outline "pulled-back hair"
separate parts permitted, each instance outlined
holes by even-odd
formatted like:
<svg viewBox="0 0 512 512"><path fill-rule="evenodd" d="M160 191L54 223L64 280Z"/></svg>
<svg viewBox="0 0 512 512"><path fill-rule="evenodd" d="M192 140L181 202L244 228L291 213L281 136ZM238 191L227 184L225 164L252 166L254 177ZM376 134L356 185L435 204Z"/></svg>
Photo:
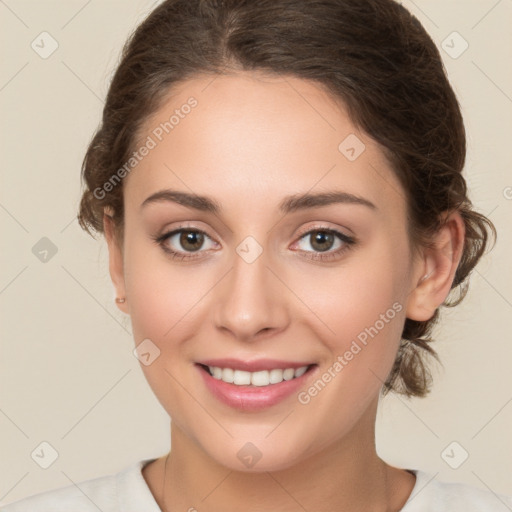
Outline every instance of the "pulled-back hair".
<svg viewBox="0 0 512 512"><path fill-rule="evenodd" d="M90 233L103 231L104 208L112 212L117 232L123 235L123 187L115 187L107 194L95 194L129 158L144 122L159 109L173 86L204 74L226 74L252 70L281 76L288 75L312 81L346 106L353 123L378 142L403 186L408 208L408 228L412 246L425 245L442 224L442 213L458 211L465 222L465 237L462 258L456 272L447 306L458 304L467 291L467 278L485 250L490 234L495 235L494 226L487 218L473 210L462 174L466 153L465 129L458 102L448 80L438 49L418 20L396 1L388 0L167 0L150 13L129 38L108 91L101 124L89 145L82 166L82 175L85 186L78 215L80 225ZM410 396L424 396L429 392L432 379L426 359L429 355L439 359L431 346L432 329L439 317L439 308L428 322L406 319L396 361L382 389L384 395L390 390Z"/></svg>

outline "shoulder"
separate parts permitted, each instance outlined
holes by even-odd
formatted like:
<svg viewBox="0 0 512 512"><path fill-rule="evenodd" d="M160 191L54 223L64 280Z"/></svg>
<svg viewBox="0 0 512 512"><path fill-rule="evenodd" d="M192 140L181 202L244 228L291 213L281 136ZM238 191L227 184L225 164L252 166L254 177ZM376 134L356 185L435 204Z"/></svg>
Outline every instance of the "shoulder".
<svg viewBox="0 0 512 512"><path fill-rule="evenodd" d="M427 512L431 511L440 512L510 512L512 508L512 497L484 489L461 483L438 481L435 474L430 473L419 470L409 470L416 474L416 483L408 500L400 512Z"/></svg>
<svg viewBox="0 0 512 512"><path fill-rule="evenodd" d="M99 509L105 512L115 511L116 493L114 476L110 475L81 482L67 486L39 493L28 497L1 508L1 512L26 512L30 511L39 512L63 512L72 510L75 512L97 512Z"/></svg>
<svg viewBox="0 0 512 512"><path fill-rule="evenodd" d="M66 486L36 494L10 504L0 508L0 512L99 512L118 512L131 511L131 507L125 507L126 502L145 507L148 512L153 510L154 502L151 494L142 476L141 469L146 462L151 459L135 462L118 473L87 480Z"/></svg>

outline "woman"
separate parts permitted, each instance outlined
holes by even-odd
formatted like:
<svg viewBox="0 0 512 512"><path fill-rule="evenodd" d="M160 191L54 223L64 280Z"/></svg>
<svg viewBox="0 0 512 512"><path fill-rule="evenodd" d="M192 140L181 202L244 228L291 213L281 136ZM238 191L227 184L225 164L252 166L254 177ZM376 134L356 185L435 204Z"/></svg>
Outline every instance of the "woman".
<svg viewBox="0 0 512 512"><path fill-rule="evenodd" d="M171 452L159 458L140 461L118 474L43 493L4 508L7 512L36 511L245 511L494 511L512 509L512 499L465 485L437 482L425 471L393 467L376 455L375 420L380 395L392 391L410 396L426 396L431 385L427 356L434 355L429 336L442 306L463 296L468 276L486 249L493 223L472 209L461 172L465 161L465 131L457 100L448 82L437 49L419 22L394 0L334 0L312 1L271 0L170 0L157 7L129 39L107 95L102 124L88 148L83 167L85 186L78 219L84 229L105 234L118 307L131 318L138 359L152 389L171 418Z"/></svg>

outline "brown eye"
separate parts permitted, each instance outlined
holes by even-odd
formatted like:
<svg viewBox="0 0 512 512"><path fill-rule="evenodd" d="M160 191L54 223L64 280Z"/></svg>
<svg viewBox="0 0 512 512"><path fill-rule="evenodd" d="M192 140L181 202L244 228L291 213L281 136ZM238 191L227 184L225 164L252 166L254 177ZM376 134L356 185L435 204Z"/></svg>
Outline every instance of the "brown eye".
<svg viewBox="0 0 512 512"><path fill-rule="evenodd" d="M299 248L308 252L325 252L334 248L336 249L342 246L346 242L348 242L348 238L341 234L332 230L322 229L315 229L317 230L312 230L304 234L299 241ZM313 250L307 248L308 244Z"/></svg>
<svg viewBox="0 0 512 512"><path fill-rule="evenodd" d="M342 257L344 253L352 247L356 242L354 238L334 229L328 228L317 228L309 231L303 234L295 245L305 257L313 260L324 261L330 261Z"/></svg>
<svg viewBox="0 0 512 512"><path fill-rule="evenodd" d="M182 248L187 251L196 251L200 249L204 242L204 234L196 231L188 231L182 230L179 238L179 242Z"/></svg>
<svg viewBox="0 0 512 512"><path fill-rule="evenodd" d="M212 249L217 245L208 235L200 230L192 229L180 228L164 234L155 238L155 240L162 248L162 249L173 257L183 261L198 257L204 256L208 251L208 249Z"/></svg>
<svg viewBox="0 0 512 512"><path fill-rule="evenodd" d="M335 240L335 236L331 233L321 230L316 231L309 232L311 246L316 250L322 252L326 251L332 248Z"/></svg>

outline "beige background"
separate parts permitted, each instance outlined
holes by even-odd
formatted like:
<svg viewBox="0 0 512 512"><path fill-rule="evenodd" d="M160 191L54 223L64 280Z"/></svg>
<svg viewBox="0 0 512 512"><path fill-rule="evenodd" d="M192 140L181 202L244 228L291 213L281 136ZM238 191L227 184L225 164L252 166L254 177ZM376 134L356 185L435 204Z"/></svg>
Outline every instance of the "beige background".
<svg viewBox="0 0 512 512"><path fill-rule="evenodd" d="M168 417L153 395L134 356L129 322L114 306L103 241L95 241L81 231L75 218L80 192L79 171L85 148L99 121L109 79L126 36L157 2L146 0L39 1L0 0L2 64L0 75L0 99L2 128L0 218L2 233L0 284L1 329L0 384L0 506L28 495L117 471L139 459L159 456L169 448ZM403 2L420 20L439 46L455 30L470 44L456 60L441 50L450 77L463 107L468 135L469 150L466 173L475 206L494 221L500 233L497 247L475 270L471 291L463 305L445 314L436 345L445 367L435 372L436 384L429 398L409 400L391 395L383 401L378 415L377 438L379 454L396 465L433 471L438 479L460 481L512 495L512 387L511 356L512 280L511 253L512 175L511 169L512 105L512 0L446 1L409 0ZM30 46L42 31L48 31L60 46L51 56L43 60ZM58 452L58 459L47 469L40 468L30 455L45 440ZM42 237L50 238L58 252L44 264L31 251ZM457 462L464 448L470 456L458 469L452 469L440 455L453 440L459 444L446 460ZM456 52L462 42L450 36L446 41Z"/></svg>

